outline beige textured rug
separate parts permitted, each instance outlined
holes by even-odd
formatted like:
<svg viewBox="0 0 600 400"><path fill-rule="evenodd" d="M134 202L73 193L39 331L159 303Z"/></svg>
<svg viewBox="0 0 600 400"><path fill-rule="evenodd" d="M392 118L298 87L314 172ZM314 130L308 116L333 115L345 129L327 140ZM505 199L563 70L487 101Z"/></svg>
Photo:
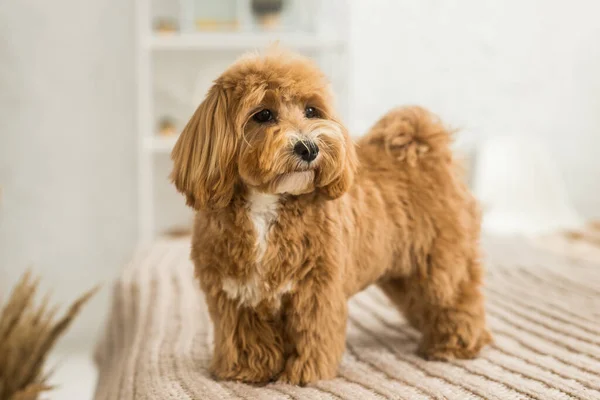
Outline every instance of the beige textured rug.
<svg viewBox="0 0 600 400"><path fill-rule="evenodd" d="M261 388L233 382L217 382L210 378L206 369L210 359L212 332L203 297L194 281L191 263L188 259L189 239L162 241L141 252L124 271L114 290L114 302L104 337L98 347L96 357L100 374L96 394L96 400L165 399L419 399L568 399L573 398L600 399L600 265L535 250L516 241L487 241L487 289L489 322L497 343L485 350L479 359L451 363L427 362L414 355L419 334L409 327L377 289L370 289L356 296L351 302L347 347L337 379L318 383L305 388L279 384L271 384Z"/></svg>

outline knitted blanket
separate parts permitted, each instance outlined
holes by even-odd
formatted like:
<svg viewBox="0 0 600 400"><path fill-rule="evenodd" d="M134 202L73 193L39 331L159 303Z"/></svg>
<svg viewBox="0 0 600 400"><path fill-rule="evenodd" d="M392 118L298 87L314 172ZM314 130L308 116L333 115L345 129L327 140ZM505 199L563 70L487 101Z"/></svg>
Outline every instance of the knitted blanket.
<svg viewBox="0 0 600 400"><path fill-rule="evenodd" d="M370 288L351 299L347 332L347 347L336 379L317 383L305 388L275 383L260 387L234 382L217 382L206 372L211 356L212 328L203 297L193 277L188 238L174 241L160 241L140 252L124 270L114 289L114 300L105 333L96 353L99 377L95 398L99 400L174 399L434 399L600 399L600 265L540 251L517 242L487 241L487 266L486 291L489 323L496 343L486 348L478 359L446 363L425 361L415 355L419 334L409 326L376 288Z"/></svg>

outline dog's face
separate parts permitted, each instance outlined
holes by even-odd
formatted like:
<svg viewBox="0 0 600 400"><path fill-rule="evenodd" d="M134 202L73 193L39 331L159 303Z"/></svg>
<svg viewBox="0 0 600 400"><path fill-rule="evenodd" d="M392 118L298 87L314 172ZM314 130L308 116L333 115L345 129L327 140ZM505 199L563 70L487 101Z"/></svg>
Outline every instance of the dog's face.
<svg viewBox="0 0 600 400"><path fill-rule="evenodd" d="M243 182L247 185L268 193L280 193L303 194L329 184L346 169L345 161L347 145L343 126L334 119L322 92L302 92L299 86L291 96L283 97L277 88L266 90L263 99L247 113L243 131L243 139L240 144L238 160L238 171Z"/></svg>
<svg viewBox="0 0 600 400"><path fill-rule="evenodd" d="M184 130L173 151L174 168L172 178L177 188L187 196L188 204L197 209L224 207L230 202L236 190L248 188L267 193L296 195L317 191L330 198L340 197L351 185L356 165L356 157L353 145L344 126L337 120L331 107L331 98L326 80L321 72L307 59L287 53L273 53L265 56L247 57L237 62L218 78Z"/></svg>

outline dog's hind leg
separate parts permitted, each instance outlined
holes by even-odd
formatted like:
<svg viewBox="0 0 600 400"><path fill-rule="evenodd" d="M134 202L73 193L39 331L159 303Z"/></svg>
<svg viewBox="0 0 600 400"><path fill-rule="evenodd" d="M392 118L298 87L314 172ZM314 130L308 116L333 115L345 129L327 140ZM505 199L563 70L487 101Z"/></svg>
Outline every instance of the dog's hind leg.
<svg viewBox="0 0 600 400"><path fill-rule="evenodd" d="M428 268L428 276L417 275L408 277L388 280L378 284L390 299L404 314L409 322L422 333L418 353L427 359L438 360L464 359L475 357L483 347L493 339L486 327L483 296L480 291L478 273L469 273L460 280L456 280L449 276L450 270L438 269L433 265ZM471 266L468 270L478 270L480 266ZM433 256L429 262L436 263Z"/></svg>
<svg viewBox="0 0 600 400"><path fill-rule="evenodd" d="M419 319L415 313L406 312L413 307L409 305L412 297L408 295L409 291L407 287L409 280L408 278L391 278L379 282L378 285L381 290L406 318L411 325L417 329L420 329L421 324Z"/></svg>

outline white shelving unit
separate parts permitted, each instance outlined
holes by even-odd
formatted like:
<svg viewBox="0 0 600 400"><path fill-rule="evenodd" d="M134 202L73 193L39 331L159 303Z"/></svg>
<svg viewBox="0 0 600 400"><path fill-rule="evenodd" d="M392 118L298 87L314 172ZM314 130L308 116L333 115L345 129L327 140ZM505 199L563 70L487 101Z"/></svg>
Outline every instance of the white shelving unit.
<svg viewBox="0 0 600 400"><path fill-rule="evenodd" d="M155 110L154 87L154 65L157 54L167 52L228 52L241 53L251 50L263 50L276 41L285 47L310 54L318 59L323 56L331 58L328 63L335 71L332 83L338 97L338 104L344 116L345 99L348 95L346 78L347 74L347 34L345 29L333 29L325 24L325 29L317 28L309 32L262 32L250 31L243 24L240 31L224 32L192 32L189 23L194 0L180 0L180 32L166 35L154 33L152 29L153 15L151 7L154 0L136 0L137 32L136 60L137 64L137 109L138 163L138 235L140 242L148 242L157 235L156 229L155 184L158 175L163 180L169 171L161 171L159 175L155 171L154 159L156 155L170 153L178 137L160 137L155 131L160 110ZM321 7L326 3L332 10L336 2L340 7L345 2L337 0L326 0L318 3L322 12L328 7ZM339 12L345 13L345 6L335 12L337 19L343 21L341 26L347 26L347 17L340 17ZM238 9L249 9L250 0L237 0ZM209 57L206 62L211 62Z"/></svg>

